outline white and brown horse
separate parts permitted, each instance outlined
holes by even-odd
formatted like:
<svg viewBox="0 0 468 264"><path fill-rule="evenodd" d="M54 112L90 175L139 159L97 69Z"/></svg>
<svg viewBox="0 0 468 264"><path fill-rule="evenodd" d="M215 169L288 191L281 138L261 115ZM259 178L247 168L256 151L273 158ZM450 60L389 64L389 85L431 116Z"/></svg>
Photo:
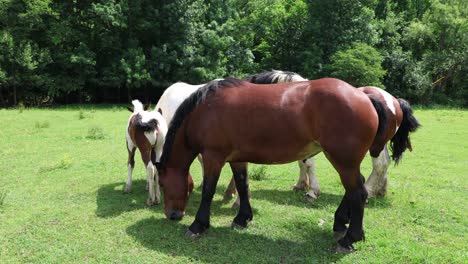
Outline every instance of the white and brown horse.
<svg viewBox="0 0 468 264"><path fill-rule="evenodd" d="M240 209L232 224L235 227L246 227L253 216L248 195L247 162L266 164L276 164L302 160L323 152L338 173L345 190L345 194L335 214L334 230L338 241L338 250L349 251L353 249L353 243L364 239L363 225L364 205L367 195L363 177L360 172L360 164L369 149L372 157L377 157L385 146L385 127L387 123L387 112L381 102L373 95L369 95L340 80L328 78L311 81L261 85L235 79L212 82L198 89L185 100L177 110L170 124L160 163L158 167L161 184L164 188L164 204L166 217L175 221L184 217L186 204L193 187L193 183L189 171L190 165L198 154L203 154L203 166L204 180L201 203L194 222L189 228L188 235L197 236L210 227L210 207L221 169L226 162L231 165L240 199Z"/></svg>
<svg viewBox="0 0 468 264"><path fill-rule="evenodd" d="M140 101L135 100L131 102L134 106L133 110L128 108L132 113L129 118L126 133L126 144L128 152L128 177L124 191L127 193L131 191L132 187L132 176L135 162L134 158L137 147L140 151L143 162L146 168L147 180L147 188L149 192L149 196L147 201L147 205L160 204L160 192L158 172L157 171L155 165L160 159L165 138L168 129L166 122L159 112L155 111L146 111Z"/></svg>

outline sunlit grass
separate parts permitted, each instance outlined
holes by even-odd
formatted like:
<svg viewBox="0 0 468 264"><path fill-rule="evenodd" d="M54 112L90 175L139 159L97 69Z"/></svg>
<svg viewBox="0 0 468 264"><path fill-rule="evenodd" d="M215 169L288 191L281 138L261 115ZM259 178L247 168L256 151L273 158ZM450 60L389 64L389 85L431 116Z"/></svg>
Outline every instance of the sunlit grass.
<svg viewBox="0 0 468 264"><path fill-rule="evenodd" d="M125 139L125 128L129 113L121 107L84 107L80 106L53 110L28 109L0 110L0 220L0 263L25 263L114 262L123 263L331 263L464 263L468 257L466 251L467 232L468 154L467 111L440 109L435 110L419 109L414 112L424 126L412 137L414 152L405 154L399 166L390 168L388 197L371 200L365 214L366 241L356 244L357 252L347 255L335 254L331 249L334 244L332 234L333 215L343 194L343 188L335 171L321 153L317 156L316 165L322 193L314 204L305 203L301 193L293 193L291 189L297 179L299 171L296 163L262 167L255 164L249 167L255 180L250 181L254 218L246 230L231 230L229 226L236 213L231 207L232 201L223 201L223 192L232 175L227 165L222 174L212 206L211 228L201 239L193 241L183 235L194 219L200 200L201 170L197 161L191 166L197 188L190 199L186 215L181 222L171 222L165 219L161 206L146 207L145 172L140 157L136 157L133 191L124 195L123 189L127 174ZM362 166L364 176L370 172L371 161L367 157ZM90 128L100 128L91 133Z"/></svg>

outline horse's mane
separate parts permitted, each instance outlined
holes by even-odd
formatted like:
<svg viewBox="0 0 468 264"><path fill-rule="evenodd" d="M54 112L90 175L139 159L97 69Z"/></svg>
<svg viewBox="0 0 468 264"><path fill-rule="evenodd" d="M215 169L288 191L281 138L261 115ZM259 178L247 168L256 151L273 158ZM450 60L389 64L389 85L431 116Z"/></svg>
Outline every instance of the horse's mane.
<svg viewBox="0 0 468 264"><path fill-rule="evenodd" d="M280 83L300 81L307 81L303 77L298 74L294 72L286 71L273 70L271 71L265 71L261 73L255 74L250 75L242 79L249 82L257 84L269 84Z"/></svg>
<svg viewBox="0 0 468 264"><path fill-rule="evenodd" d="M183 102L177 109L171 121L167 132L163 149L162 155L160 159L160 167L165 168L171 152L175 139L178 130L181 126L188 115L200 104L205 101L208 96L218 90L223 88L236 86L242 83L244 81L239 79L231 78L227 78L223 80L216 80L212 81L201 87L194 92L187 98Z"/></svg>

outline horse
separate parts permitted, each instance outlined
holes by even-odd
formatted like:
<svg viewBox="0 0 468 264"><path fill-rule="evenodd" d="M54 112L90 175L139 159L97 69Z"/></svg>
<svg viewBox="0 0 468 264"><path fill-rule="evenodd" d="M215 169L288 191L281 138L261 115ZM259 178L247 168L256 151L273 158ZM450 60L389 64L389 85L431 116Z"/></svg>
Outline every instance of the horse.
<svg viewBox="0 0 468 264"><path fill-rule="evenodd" d="M358 88L367 94L372 94L378 98L384 105L387 110L388 118L386 128L386 137L391 139L389 144L393 153L391 157L397 165L406 149L412 150L411 142L408 134L417 130L420 125L414 116L410 104L402 98L396 98L384 90L377 87L367 86ZM378 197L385 197L387 190L387 181L388 169L391 161L388 150L387 144L377 158L372 156L372 171L365 184L369 198ZM300 175L297 183L293 188L294 191L301 190L309 190L306 194L306 200L311 201L315 200L320 194L320 188L317 177L315 173L315 166L313 157L303 161L299 161ZM273 70L247 76L244 80L260 84L269 84L283 82L305 81L307 80L295 72L281 71ZM395 141L404 141L397 145L402 147L399 149L395 149Z"/></svg>
<svg viewBox="0 0 468 264"><path fill-rule="evenodd" d="M169 125L175 112L182 102L198 89L206 84L193 85L182 82L177 82L167 88L161 96L155 108L156 110L160 111ZM320 192L320 188L315 173L315 166L313 158L309 159L298 161L300 172L298 183L292 188L295 191L308 189L305 195L305 199L311 201L315 200L318 196ZM279 83L284 82L307 81L297 73L291 72L274 70L270 72L265 72L258 74L253 74L243 78L243 79L252 83L263 84ZM225 199L234 197L236 190L234 180L234 178L232 177L225 191L224 195ZM240 202L238 196L236 200L233 204L233 207L238 207ZM197 157L203 167L201 156L197 156Z"/></svg>
<svg viewBox="0 0 468 264"><path fill-rule="evenodd" d="M162 149L168 128L166 122L160 113L156 111L146 111L141 102L137 100L133 100L132 103L134 107L133 109L128 108L128 110L133 113L129 116L126 132L126 143L128 154L128 176L124 192L127 193L131 192L132 186L132 176L135 162L134 158L137 147L140 151L143 162L146 168L147 178L147 183L146 187L149 192L149 196L146 203L151 206L152 205L160 203L160 194L159 177L155 165L159 160L162 153Z"/></svg>
<svg viewBox="0 0 468 264"><path fill-rule="evenodd" d="M196 238L210 227L210 207L221 169L227 161L231 166L240 200L238 215L233 220L232 227L244 228L254 218L248 196L247 163L270 164L280 164L306 159L323 152L340 176L345 193L336 211L333 229L337 243L337 252L349 252L353 250L353 243L364 239L363 225L364 205L367 198L367 192L364 186L364 178L360 172L360 164L368 150L374 158L382 151L386 143L376 139L383 138L387 115L384 106L375 96L366 94L343 81L331 78L325 78L311 81L259 85L236 79L229 79L211 82L195 91L180 105L171 121L158 168L160 184L164 189L164 213L169 220L180 220L185 214L186 203L193 187L193 182L188 168L199 153L203 155L203 173L202 200L194 221L185 235Z"/></svg>

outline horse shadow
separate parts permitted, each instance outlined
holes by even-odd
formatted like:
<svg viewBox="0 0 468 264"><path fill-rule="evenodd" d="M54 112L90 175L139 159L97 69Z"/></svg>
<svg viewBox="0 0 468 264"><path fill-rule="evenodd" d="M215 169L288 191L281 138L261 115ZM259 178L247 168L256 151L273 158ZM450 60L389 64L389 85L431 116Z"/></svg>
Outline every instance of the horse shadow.
<svg viewBox="0 0 468 264"><path fill-rule="evenodd" d="M129 193L124 193L123 189L126 183L122 182L113 183L101 186L97 191L96 204L97 202L96 216L103 218L115 217L124 213L137 210L148 209L155 211L159 210L163 211L163 204L152 206L145 205L148 197L148 193L145 189L146 184L146 180L135 180L132 184L132 191ZM218 186L216 193L217 195L213 201L210 209L220 215L230 215L234 218L237 213L237 209L231 208L231 204L234 200L227 200L217 197L222 195L225 188L225 186ZM187 204L186 211L187 215L195 215L198 209L201 199L201 191L198 189L194 189ZM253 214L258 211L253 207ZM162 196L160 200L164 200Z"/></svg>
<svg viewBox="0 0 468 264"><path fill-rule="evenodd" d="M304 196L305 192L294 192L290 190L263 189L261 190L251 190L252 199L257 200L263 200L268 202L275 203L280 205L284 205L293 206L301 208L322 208L327 207L329 204L338 206L342 199L343 195L322 192L318 198L315 201L311 202L306 201Z"/></svg>
<svg viewBox="0 0 468 264"><path fill-rule="evenodd" d="M126 212L150 208L154 210L160 206L156 206L150 207L145 204L148 197L148 193L145 189L146 185L146 180L136 180L132 182L132 191L129 193L124 193L123 191L125 184L121 182L104 185L98 188L96 200L97 204L96 215L103 218L114 217Z"/></svg>
<svg viewBox="0 0 468 264"><path fill-rule="evenodd" d="M330 230L325 230L318 227L311 227L305 232L298 232L299 239L275 239L274 233L271 237L250 233L248 228L244 230L232 229L228 227L212 227L198 239L187 238L184 234L188 226L167 220L152 217L138 221L127 228L126 232L143 246L153 251L174 257L185 258L187 262L224 263L260 263L299 263L336 262L345 255L334 253L334 243Z"/></svg>
<svg viewBox="0 0 468 264"><path fill-rule="evenodd" d="M124 182L113 183L101 186L98 190L96 199L97 203L96 216L103 218L115 217L124 213L137 210L148 209L155 211L159 210L163 211L163 205L147 206L146 201L149 193L145 190L146 180L134 180L132 186L132 192L128 193L123 193ZM256 214L255 204L255 200L261 200L282 205L286 205L301 208L324 208L330 205L334 205L338 206L343 196L331 193L321 193L317 200L311 203L304 201L304 192L293 192L289 190L263 189L258 190L251 190L252 198L251 202L253 213ZM211 210L217 214L222 215L230 215L234 218L238 210L230 207L235 199L225 199L219 198L225 190L225 186L217 186L216 195L211 206ZM198 209L201 199L201 192L199 188L195 188L190 197L185 211L189 215L195 215ZM391 201L386 198L372 198L367 205L368 208L384 208L391 207Z"/></svg>

